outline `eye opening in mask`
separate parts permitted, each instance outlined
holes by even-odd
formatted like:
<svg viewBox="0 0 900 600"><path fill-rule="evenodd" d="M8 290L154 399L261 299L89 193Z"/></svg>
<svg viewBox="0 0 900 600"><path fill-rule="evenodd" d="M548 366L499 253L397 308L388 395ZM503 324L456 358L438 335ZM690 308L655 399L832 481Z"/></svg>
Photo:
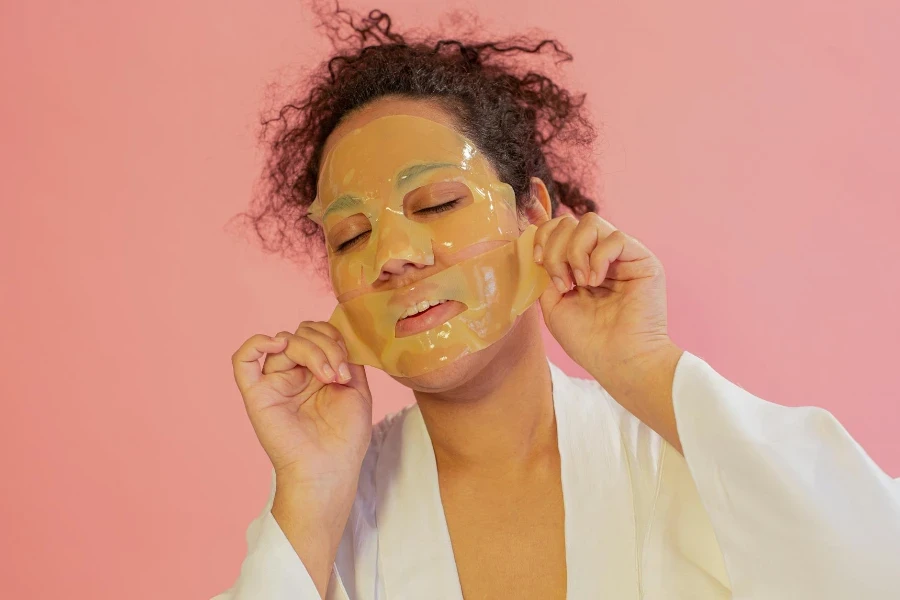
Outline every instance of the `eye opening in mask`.
<svg viewBox="0 0 900 600"><path fill-rule="evenodd" d="M468 186L460 181L437 181L419 187L407 193L403 199L404 212L407 218L419 220L427 219L471 204L474 200L472 193Z"/></svg>
<svg viewBox="0 0 900 600"><path fill-rule="evenodd" d="M329 230L327 235L328 241L334 252L339 253L347 251L357 246L368 238L371 232L372 228L368 218L362 213L356 213L343 219Z"/></svg>

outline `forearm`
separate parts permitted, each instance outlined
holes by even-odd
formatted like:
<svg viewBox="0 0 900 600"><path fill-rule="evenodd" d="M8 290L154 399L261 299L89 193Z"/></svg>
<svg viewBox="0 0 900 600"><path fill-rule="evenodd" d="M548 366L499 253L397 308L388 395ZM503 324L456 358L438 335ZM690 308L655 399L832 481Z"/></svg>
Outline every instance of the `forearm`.
<svg viewBox="0 0 900 600"><path fill-rule="evenodd" d="M653 351L632 358L619 364L592 367L587 370L617 402L651 428L677 450L683 452L676 424L673 396L673 386L675 371L683 351L673 344L669 343Z"/></svg>
<svg viewBox="0 0 900 600"><path fill-rule="evenodd" d="M277 481L271 513L307 570L322 598L326 596L328 584L340 541L348 519L356 489L348 487L342 489L314 490L306 486L288 482Z"/></svg>

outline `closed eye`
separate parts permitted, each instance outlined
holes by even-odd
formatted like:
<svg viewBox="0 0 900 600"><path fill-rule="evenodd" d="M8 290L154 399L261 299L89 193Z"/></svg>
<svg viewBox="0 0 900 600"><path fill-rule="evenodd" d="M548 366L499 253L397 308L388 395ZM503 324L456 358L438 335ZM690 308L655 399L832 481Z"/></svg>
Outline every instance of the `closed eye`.
<svg viewBox="0 0 900 600"><path fill-rule="evenodd" d="M339 244L335 250L337 252L341 252L355 245L360 242L370 234L370 231L366 231L350 239Z"/></svg>
<svg viewBox="0 0 900 600"><path fill-rule="evenodd" d="M461 197L445 203L430 207L416 210L414 214L426 214L424 215L435 214L445 212L453 209L463 198Z"/></svg>

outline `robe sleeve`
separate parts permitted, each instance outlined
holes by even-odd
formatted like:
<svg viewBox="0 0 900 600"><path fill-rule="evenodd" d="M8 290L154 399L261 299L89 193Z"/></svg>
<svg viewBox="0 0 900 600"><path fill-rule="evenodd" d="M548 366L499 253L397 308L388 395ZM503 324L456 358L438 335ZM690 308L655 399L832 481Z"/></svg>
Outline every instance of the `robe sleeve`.
<svg viewBox="0 0 900 600"><path fill-rule="evenodd" d="M886 475L828 411L813 407L789 408L761 400L725 379L699 358L685 352L676 369L673 391L677 427L689 470L711 522L728 572L734 597L771 600L805 598L836 600L896 597L900 584L900 483Z"/></svg>
<svg viewBox="0 0 900 600"><path fill-rule="evenodd" d="M275 490L275 478L273 474L271 491L264 511L248 525L246 536L248 550L241 566L239 577L230 589L216 596L211 600L321 600L320 596L307 570L271 513ZM336 568L332 567L326 600L349 600Z"/></svg>

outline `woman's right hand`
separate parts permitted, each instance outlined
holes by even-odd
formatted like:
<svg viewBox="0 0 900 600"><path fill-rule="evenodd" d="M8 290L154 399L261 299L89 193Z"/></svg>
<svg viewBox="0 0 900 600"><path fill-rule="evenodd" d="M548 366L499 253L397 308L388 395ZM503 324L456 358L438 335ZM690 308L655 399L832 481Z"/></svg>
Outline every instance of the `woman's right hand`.
<svg viewBox="0 0 900 600"><path fill-rule="evenodd" d="M362 460L368 446L372 428L372 400L363 366L349 364L342 335L328 322L302 322L294 334L284 331L272 338L261 334L250 337L232 356L235 379L242 395L250 421L275 470L277 485L303 486L309 491L349 486L355 488ZM260 368L259 359L265 356L264 364Z"/></svg>
<svg viewBox="0 0 900 600"><path fill-rule="evenodd" d="M303 322L295 333L281 332L273 338L259 334L248 339L232 357L235 378L252 425L275 470L276 488L271 514L306 567L321 596L325 597L333 562L352 506L362 461L369 444L372 428L372 400L363 366L348 363L346 347L338 330L327 322ZM259 359L265 356L264 364L260 368Z"/></svg>

